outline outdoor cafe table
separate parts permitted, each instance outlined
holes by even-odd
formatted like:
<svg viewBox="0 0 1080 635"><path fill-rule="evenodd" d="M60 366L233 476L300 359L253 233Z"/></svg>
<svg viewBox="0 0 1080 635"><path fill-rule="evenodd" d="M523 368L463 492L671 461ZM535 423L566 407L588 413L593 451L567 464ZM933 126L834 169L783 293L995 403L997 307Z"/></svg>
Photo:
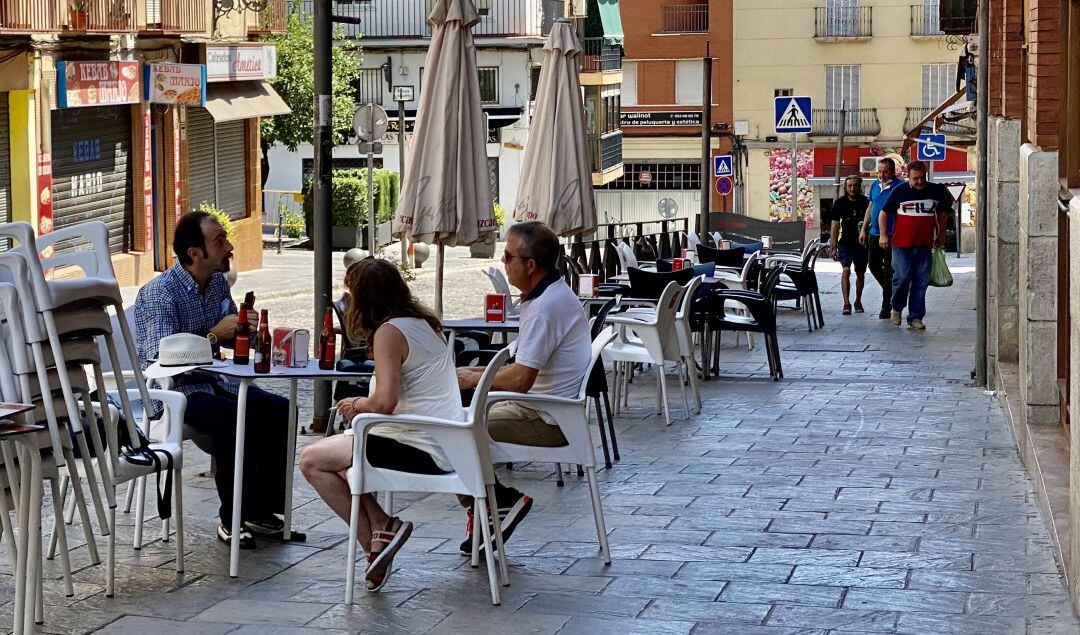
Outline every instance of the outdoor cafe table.
<svg viewBox="0 0 1080 635"><path fill-rule="evenodd" d="M456 334L460 331L478 331L507 334L519 331L519 322L517 318L510 318L501 322L488 322L482 317L478 318L452 319L442 321L442 327L451 333L448 338L448 344L452 349Z"/></svg>
<svg viewBox="0 0 1080 635"><path fill-rule="evenodd" d="M233 492L232 526L235 537L241 524L247 399L249 386L257 380L270 379L286 379L290 381L289 398L290 403L289 412L286 471L283 539L291 539L292 501L292 491L297 427L297 385L299 380L306 379L329 381L370 377L372 372L342 372L335 370L323 370L319 368L317 359L311 359L306 367L286 367L274 365L269 373L255 373L252 365L237 365L230 362L216 363L212 366L199 368L199 372L209 372L239 380L236 429L236 441ZM236 578L239 574L239 539L232 539L230 543L230 555L229 576Z"/></svg>

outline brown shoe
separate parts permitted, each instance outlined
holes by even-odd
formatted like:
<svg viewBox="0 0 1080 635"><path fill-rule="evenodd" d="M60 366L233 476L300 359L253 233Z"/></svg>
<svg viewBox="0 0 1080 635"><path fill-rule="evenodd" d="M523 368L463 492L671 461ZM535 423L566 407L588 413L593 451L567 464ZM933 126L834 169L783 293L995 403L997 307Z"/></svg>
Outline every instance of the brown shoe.
<svg viewBox="0 0 1080 635"><path fill-rule="evenodd" d="M925 324L919 319L913 319L909 324L909 328L913 330L925 330L926 328Z"/></svg>
<svg viewBox="0 0 1080 635"><path fill-rule="evenodd" d="M891 310L890 323L895 326L901 326L901 311Z"/></svg>

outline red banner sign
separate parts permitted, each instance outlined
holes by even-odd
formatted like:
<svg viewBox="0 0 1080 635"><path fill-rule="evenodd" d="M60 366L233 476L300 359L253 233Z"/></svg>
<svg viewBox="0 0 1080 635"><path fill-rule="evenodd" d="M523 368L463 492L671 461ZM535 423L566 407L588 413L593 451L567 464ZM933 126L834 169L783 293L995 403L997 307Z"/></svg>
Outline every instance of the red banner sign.
<svg viewBox="0 0 1080 635"><path fill-rule="evenodd" d="M38 156L37 175L38 235L49 234L53 229L53 183L51 153L43 153ZM39 254L44 258L50 258L53 252L52 246L48 246ZM51 277L51 269L47 274Z"/></svg>
<svg viewBox="0 0 1080 635"><path fill-rule="evenodd" d="M181 172L180 143L180 130L178 114L178 109L174 107L170 109L171 111L173 138L172 150L173 160L173 173L174 195L175 209L176 219L179 220L182 215L181 184L180 186Z"/></svg>
<svg viewBox="0 0 1080 635"><path fill-rule="evenodd" d="M139 103L141 97L140 82L140 63L132 61L57 61L57 104L61 108Z"/></svg>
<svg viewBox="0 0 1080 635"><path fill-rule="evenodd" d="M153 180L152 153L153 154L151 113L149 107L144 107L143 126L143 178L144 200L144 251L152 254L154 245L153 224L154 219Z"/></svg>

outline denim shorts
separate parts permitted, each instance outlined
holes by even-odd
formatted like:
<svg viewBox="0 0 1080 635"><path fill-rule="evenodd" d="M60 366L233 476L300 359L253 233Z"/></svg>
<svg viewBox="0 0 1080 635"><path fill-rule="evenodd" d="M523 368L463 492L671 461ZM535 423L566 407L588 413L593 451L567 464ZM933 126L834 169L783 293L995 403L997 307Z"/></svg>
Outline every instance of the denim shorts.
<svg viewBox="0 0 1080 635"><path fill-rule="evenodd" d="M859 245L847 245L841 244L838 248L838 259L844 268L850 268L854 262L855 270L859 273L865 273L868 263L868 249Z"/></svg>

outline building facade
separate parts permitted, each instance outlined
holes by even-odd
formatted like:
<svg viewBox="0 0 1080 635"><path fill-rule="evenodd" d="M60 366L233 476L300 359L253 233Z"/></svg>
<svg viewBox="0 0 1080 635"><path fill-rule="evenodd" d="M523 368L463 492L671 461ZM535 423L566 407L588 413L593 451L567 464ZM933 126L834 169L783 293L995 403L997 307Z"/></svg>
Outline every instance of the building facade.
<svg viewBox="0 0 1080 635"><path fill-rule="evenodd" d="M275 0L259 10L237 8L227 11L215 0L88 0L76 4L54 0L9 0L0 14L3 68L0 74L0 220L30 221L40 233L92 219L106 221L115 270L122 285L141 283L171 263L171 233L178 215L204 202L216 204L233 218L238 237L236 264L240 269L261 267L258 115L279 113L283 103L263 81L274 73L274 49L251 41L283 26L284 0ZM230 100L237 95L256 97L247 108L230 107ZM59 250L79 248L75 245L58 245Z"/></svg>
<svg viewBox="0 0 1080 635"><path fill-rule="evenodd" d="M937 107L957 92L957 62L963 51L963 39L944 35L940 29L938 0L922 0L916 3L885 0L773 0L769 2L734 1L734 121L747 156L745 212L754 217L777 220L791 220L790 200L791 134L777 135L774 128L774 97L803 96L812 97L811 133L797 135L799 182L799 216L818 223L821 209L827 209L836 194L837 138L843 123L844 149L839 162L841 176L859 173L861 156L900 156L905 135ZM947 133L950 147L944 160L935 165L938 180L973 181L965 146L973 144L974 125L953 125L937 131Z"/></svg>
<svg viewBox="0 0 1080 635"><path fill-rule="evenodd" d="M491 199L511 211L514 206L529 133L529 119L539 77L544 41L554 20L560 17L574 18L583 46L581 81L590 131L589 147L580 149L592 156L594 183L603 183L622 174L621 136L610 112L618 112L621 52L617 0L580 0L572 2L540 0L477 0L481 20L472 30L476 46L480 93L487 121L487 158ZM362 68L355 95L356 104L375 103L387 109L391 126L383 141L383 153L375 158L375 166L400 171L399 103L394 100L394 87L408 87L411 98L404 103L405 155L409 153L409 144L424 79L424 65L432 28L425 21L433 4L432 0L374 0L365 3L333 2L333 13L356 23L343 24L341 46L362 49ZM313 148L307 143L292 153L280 145L269 150L270 172L266 186L269 191L301 192L313 168ZM353 142L333 148L335 168L366 167L366 156L361 156L357 144ZM298 6L301 11L312 11L312 0L306 0ZM603 5L605 21L599 21Z"/></svg>
<svg viewBox="0 0 1080 635"><path fill-rule="evenodd" d="M724 154L732 152L731 124L733 120L732 81L732 4L730 0L682 1L622 0L625 56L623 66L621 123L623 132L624 176L596 190L599 218L622 222L658 220L658 203L668 197L678 204L678 217L693 219L701 211L702 179L711 179L708 173L703 174L702 121L704 98L704 57L712 57L710 116L712 121L711 154ZM710 189L708 206L712 211L730 211L735 207L734 195L723 196Z"/></svg>
<svg viewBox="0 0 1080 635"><path fill-rule="evenodd" d="M988 59L989 65L987 291L988 378L1011 418L1022 456L1031 475L1058 560L1062 565L1074 606L1080 608L1080 438L1072 427L1080 418L1080 248L1080 38L1080 7L1060 0L990 0Z"/></svg>

